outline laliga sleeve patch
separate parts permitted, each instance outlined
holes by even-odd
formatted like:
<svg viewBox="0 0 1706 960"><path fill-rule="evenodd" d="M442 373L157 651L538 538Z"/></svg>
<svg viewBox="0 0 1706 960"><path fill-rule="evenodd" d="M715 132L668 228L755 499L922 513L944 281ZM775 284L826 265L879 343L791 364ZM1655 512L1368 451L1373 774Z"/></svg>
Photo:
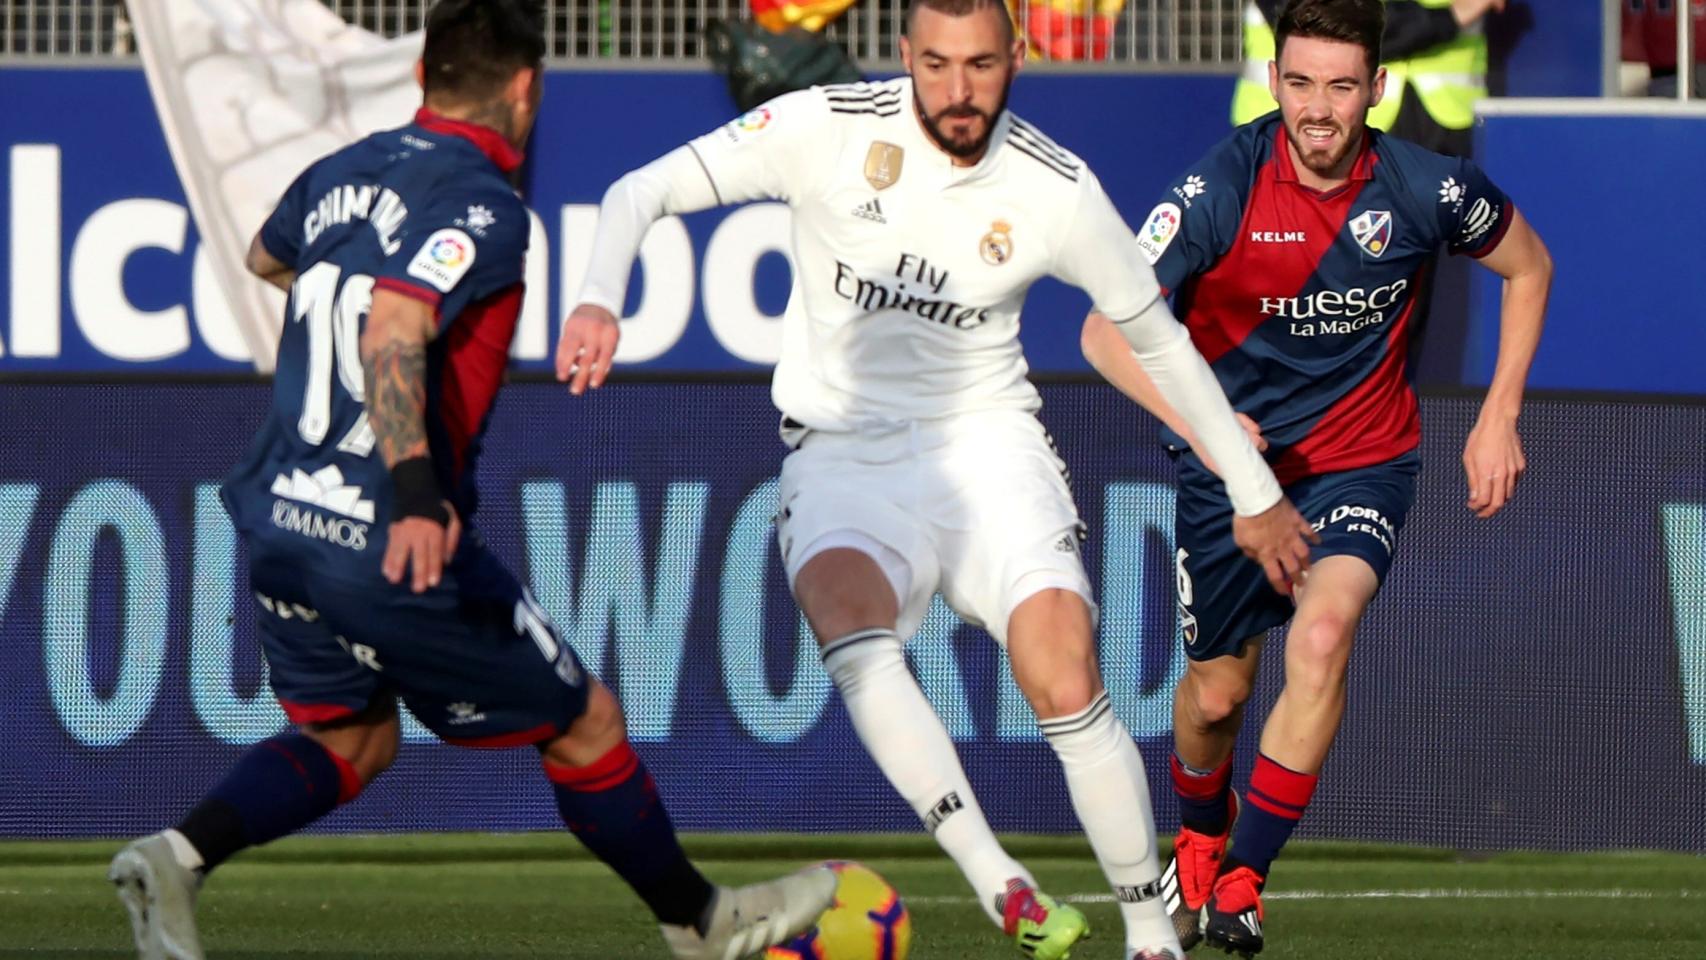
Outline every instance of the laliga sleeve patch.
<svg viewBox="0 0 1706 960"><path fill-rule="evenodd" d="M775 116L768 106L760 106L733 120L723 128L729 140L736 143L751 139L769 128Z"/></svg>
<svg viewBox="0 0 1706 960"><path fill-rule="evenodd" d="M1180 226L1182 213L1178 205L1170 202L1164 202L1155 207L1138 233L1137 243L1151 266L1157 263L1176 235Z"/></svg>
<svg viewBox="0 0 1706 960"><path fill-rule="evenodd" d="M474 243L466 233L459 229L445 228L434 232L426 241L408 265L408 275L422 280L441 292L448 294L471 268L475 260L476 251Z"/></svg>

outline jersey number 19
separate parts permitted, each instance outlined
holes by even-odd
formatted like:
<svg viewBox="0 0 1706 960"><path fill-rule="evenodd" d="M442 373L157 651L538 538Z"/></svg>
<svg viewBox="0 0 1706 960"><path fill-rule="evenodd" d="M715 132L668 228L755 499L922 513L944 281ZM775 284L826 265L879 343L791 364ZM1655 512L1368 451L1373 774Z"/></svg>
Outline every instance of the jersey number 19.
<svg viewBox="0 0 1706 960"><path fill-rule="evenodd" d="M352 274L340 284L341 269L333 263L321 261L300 275L293 284L294 322L306 322L307 348L306 384L297 430L306 443L318 446L325 441L332 418L332 371L335 366L343 390L357 405L365 402L365 383L360 354L361 323L371 307L374 278L363 274ZM375 442L365 410L338 444L338 450L360 456L368 456Z"/></svg>

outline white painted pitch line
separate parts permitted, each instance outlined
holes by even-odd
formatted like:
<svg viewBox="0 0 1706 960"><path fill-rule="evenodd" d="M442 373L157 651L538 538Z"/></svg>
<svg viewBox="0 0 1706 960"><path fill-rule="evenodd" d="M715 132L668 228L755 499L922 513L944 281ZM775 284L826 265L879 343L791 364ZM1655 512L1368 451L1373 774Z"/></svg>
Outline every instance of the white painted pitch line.
<svg viewBox="0 0 1706 960"><path fill-rule="evenodd" d="M1282 890L1263 894L1264 901L1409 900L1654 900L1684 899L1699 897L1699 893L1686 890L1668 891L1652 891L1619 889L1591 890L1502 889L1484 890L1461 888L1435 888L1408 890ZM909 903L950 905L973 905L976 901L970 896L925 896L903 898ZM1057 899L1073 903L1112 903L1115 899L1110 893L1068 894Z"/></svg>

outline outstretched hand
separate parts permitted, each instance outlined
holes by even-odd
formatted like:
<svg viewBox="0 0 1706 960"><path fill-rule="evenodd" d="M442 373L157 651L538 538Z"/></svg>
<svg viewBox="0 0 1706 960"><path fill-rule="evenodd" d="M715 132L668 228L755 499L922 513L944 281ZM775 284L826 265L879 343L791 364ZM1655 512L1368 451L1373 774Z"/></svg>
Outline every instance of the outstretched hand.
<svg viewBox="0 0 1706 960"><path fill-rule="evenodd" d="M610 371L620 334L617 318L607 309L591 304L578 305L564 323L555 362L555 371L558 381L568 383L571 394L579 396L587 389L601 386Z"/></svg>

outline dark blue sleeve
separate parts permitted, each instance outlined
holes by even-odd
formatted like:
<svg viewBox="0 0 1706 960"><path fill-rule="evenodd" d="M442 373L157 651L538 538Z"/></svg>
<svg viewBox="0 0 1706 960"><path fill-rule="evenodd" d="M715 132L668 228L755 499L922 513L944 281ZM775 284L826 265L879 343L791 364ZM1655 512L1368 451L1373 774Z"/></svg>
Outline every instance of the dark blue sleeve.
<svg viewBox="0 0 1706 960"><path fill-rule="evenodd" d="M1138 245L1153 266L1162 289L1171 295L1191 278L1210 270L1235 243L1249 182L1248 165L1236 138L1221 145L1173 182L1138 230Z"/></svg>
<svg viewBox="0 0 1706 960"><path fill-rule="evenodd" d="M525 257L532 225L526 208L513 194L490 191L460 191L435 198L422 210L412 210L398 247L376 274L375 288L389 290L424 301L436 307L440 331L449 325L467 306L523 281Z"/></svg>
<svg viewBox="0 0 1706 960"><path fill-rule="evenodd" d="M1450 252L1478 258L1490 253L1502 239L1511 219L1511 201L1474 162L1465 158L1450 158L1436 196L1431 197L1437 216L1441 240Z"/></svg>
<svg viewBox="0 0 1706 960"><path fill-rule="evenodd" d="M263 224L259 232L260 241L270 255L293 269L297 268L304 238L303 232L305 200L308 182L316 164L306 170L288 187L275 208Z"/></svg>

